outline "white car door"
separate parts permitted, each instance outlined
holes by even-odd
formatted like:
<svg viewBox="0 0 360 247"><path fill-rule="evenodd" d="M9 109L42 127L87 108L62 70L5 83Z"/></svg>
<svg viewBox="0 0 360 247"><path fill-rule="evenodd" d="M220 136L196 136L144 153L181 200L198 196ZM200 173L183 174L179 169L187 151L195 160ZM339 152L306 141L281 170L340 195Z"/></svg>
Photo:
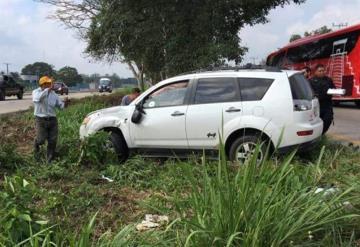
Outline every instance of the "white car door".
<svg viewBox="0 0 360 247"><path fill-rule="evenodd" d="M194 149L215 149L219 143L219 134L222 134L223 128L225 132L230 122L233 122L232 125L236 125L240 120L242 113L242 105L240 99L238 82L237 83L235 78L229 77L224 77L220 78L207 78L199 79L196 84L192 102L188 108L186 122L186 126L189 148Z"/></svg>
<svg viewBox="0 0 360 247"><path fill-rule="evenodd" d="M137 124L131 123L131 131L135 147L140 148L159 148L170 149L174 148L183 149L187 149L188 147L185 128L185 121L187 106L185 99L188 89L189 81L181 81L166 85L149 94L143 101L143 109L145 113L140 123Z"/></svg>

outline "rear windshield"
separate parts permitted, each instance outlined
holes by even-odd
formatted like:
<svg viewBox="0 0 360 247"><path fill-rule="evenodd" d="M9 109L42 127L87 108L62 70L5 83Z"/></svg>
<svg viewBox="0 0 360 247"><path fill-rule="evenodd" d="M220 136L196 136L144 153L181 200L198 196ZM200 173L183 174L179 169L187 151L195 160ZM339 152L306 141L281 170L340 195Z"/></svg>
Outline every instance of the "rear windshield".
<svg viewBox="0 0 360 247"><path fill-rule="evenodd" d="M312 100L314 97L313 92L311 86L309 82L304 76L303 74L295 74L289 78L292 95L293 99L296 100Z"/></svg>

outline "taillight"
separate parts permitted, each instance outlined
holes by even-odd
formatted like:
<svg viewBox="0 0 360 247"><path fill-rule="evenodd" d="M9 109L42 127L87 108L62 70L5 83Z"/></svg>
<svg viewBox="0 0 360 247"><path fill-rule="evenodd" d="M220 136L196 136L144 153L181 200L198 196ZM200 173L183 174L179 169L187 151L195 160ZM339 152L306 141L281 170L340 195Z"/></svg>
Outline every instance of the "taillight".
<svg viewBox="0 0 360 247"><path fill-rule="evenodd" d="M297 134L299 136L308 136L313 134L313 130L307 130L305 131L298 131Z"/></svg>
<svg viewBox="0 0 360 247"><path fill-rule="evenodd" d="M294 111L307 111L312 109L312 103L311 101L299 100L294 100Z"/></svg>

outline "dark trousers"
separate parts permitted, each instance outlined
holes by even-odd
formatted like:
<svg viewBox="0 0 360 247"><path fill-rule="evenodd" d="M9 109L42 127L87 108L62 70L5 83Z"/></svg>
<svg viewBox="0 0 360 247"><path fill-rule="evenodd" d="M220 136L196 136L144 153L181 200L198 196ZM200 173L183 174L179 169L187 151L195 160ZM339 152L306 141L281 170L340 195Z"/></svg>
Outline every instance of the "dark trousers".
<svg viewBox="0 0 360 247"><path fill-rule="evenodd" d="M330 126L333 121L333 111L332 104L322 104L320 108L320 117L323 121L324 125L323 130L323 135L327 132L330 127Z"/></svg>
<svg viewBox="0 0 360 247"><path fill-rule="evenodd" d="M36 137L34 145L34 149L35 157L38 161L40 157L39 158L40 146L43 145L47 140L47 160L50 162L54 159L56 146L57 145L58 131L58 125L56 117L36 117L35 121L36 127Z"/></svg>

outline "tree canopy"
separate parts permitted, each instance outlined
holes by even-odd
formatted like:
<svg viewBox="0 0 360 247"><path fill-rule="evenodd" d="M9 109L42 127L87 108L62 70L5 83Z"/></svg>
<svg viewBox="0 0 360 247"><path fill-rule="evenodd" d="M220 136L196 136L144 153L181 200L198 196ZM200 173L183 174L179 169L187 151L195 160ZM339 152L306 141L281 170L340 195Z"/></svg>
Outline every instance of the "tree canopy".
<svg viewBox="0 0 360 247"><path fill-rule="evenodd" d="M323 34L331 32L332 30L330 27L329 29L326 25L312 31L305 31L303 37L301 35L299 34L295 34L291 35L289 42L293 42L294 41L302 38L304 37L307 37L315 35Z"/></svg>
<svg viewBox="0 0 360 247"><path fill-rule="evenodd" d="M72 67L66 66L62 68L57 72L57 74L56 79L61 81L68 85L69 86L73 86L77 84L75 83L79 83L83 82L83 78L80 74L79 76L77 69Z"/></svg>
<svg viewBox="0 0 360 247"><path fill-rule="evenodd" d="M152 1L140 0L136 1L130 0L40 0L57 6L58 10L54 16L69 26L79 30L82 38L87 42L86 52L93 57L100 59L106 59L110 61L119 60L127 63L137 78L141 81L143 74L154 82L180 73L210 66L222 65L228 62L240 63L247 49L240 44L239 31L246 25L253 25L267 22L266 17L271 9L291 3L301 3L306 0L259 0L255 1L243 0L201 0L197 1L187 0L156 0Z"/></svg>
<svg viewBox="0 0 360 247"><path fill-rule="evenodd" d="M55 74L54 66L44 62L34 62L36 63L26 65L21 71L21 74L26 75L36 75L40 77L45 76L55 76L56 72Z"/></svg>

